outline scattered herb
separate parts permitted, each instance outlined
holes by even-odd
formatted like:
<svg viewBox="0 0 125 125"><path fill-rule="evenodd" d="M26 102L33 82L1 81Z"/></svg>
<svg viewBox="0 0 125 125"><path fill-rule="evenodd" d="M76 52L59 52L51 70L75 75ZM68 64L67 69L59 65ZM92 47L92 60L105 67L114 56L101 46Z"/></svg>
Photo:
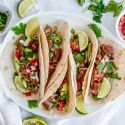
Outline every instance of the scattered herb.
<svg viewBox="0 0 125 125"><path fill-rule="evenodd" d="M28 103L28 107L32 109L33 108L39 107L38 106L38 102L35 100L29 100Z"/></svg>
<svg viewBox="0 0 125 125"><path fill-rule="evenodd" d="M93 20L94 20L99 23L101 23L101 21L102 13L106 13L107 11L107 7L104 5L103 0L99 0L97 3L97 1L93 1L95 2L89 6L88 9L89 10L93 11L94 13L93 12L94 16L93 14Z"/></svg>
<svg viewBox="0 0 125 125"><path fill-rule="evenodd" d="M119 15L123 8L122 4L125 0L121 1L123 2L117 3L116 1L112 0L110 0L109 4L108 5L108 10L109 12L113 12L113 16L115 17Z"/></svg>
<svg viewBox="0 0 125 125"><path fill-rule="evenodd" d="M101 29L95 24L89 24L88 26L93 30L97 38L100 37L102 37Z"/></svg>
<svg viewBox="0 0 125 125"><path fill-rule="evenodd" d="M12 29L13 32L17 35L24 33L25 33L26 24L21 23L17 26L14 26Z"/></svg>
<svg viewBox="0 0 125 125"><path fill-rule="evenodd" d="M85 0L77 0L77 1L80 6L84 6L83 5L85 2Z"/></svg>
<svg viewBox="0 0 125 125"><path fill-rule="evenodd" d="M8 17L8 14L10 13L6 12L0 12L0 31L4 29L6 26L7 21Z"/></svg>

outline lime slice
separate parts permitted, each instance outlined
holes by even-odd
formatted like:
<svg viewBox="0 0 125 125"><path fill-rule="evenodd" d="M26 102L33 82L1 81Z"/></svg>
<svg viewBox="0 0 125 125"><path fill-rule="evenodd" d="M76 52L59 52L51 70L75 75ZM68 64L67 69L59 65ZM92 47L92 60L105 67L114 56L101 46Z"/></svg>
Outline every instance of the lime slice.
<svg viewBox="0 0 125 125"><path fill-rule="evenodd" d="M23 82L24 81L22 81L20 76L15 76L15 79L14 79L16 87L17 87L17 89L24 93L26 93L31 92L25 88Z"/></svg>
<svg viewBox="0 0 125 125"><path fill-rule="evenodd" d="M34 0L24 0L20 2L18 8L18 12L20 16L20 17L24 17L28 11L32 8L36 1Z"/></svg>
<svg viewBox="0 0 125 125"><path fill-rule="evenodd" d="M28 118L23 121L23 125L47 125L47 123L42 117L36 116L32 116Z"/></svg>
<svg viewBox="0 0 125 125"><path fill-rule="evenodd" d="M78 35L79 43L80 51L82 51L86 49L88 45L88 38L87 34L83 31L78 31Z"/></svg>
<svg viewBox="0 0 125 125"><path fill-rule="evenodd" d="M100 90L97 96L97 98L103 98L107 96L110 92L111 88L111 84L109 80L105 78L104 77L102 84L101 82Z"/></svg>
<svg viewBox="0 0 125 125"><path fill-rule="evenodd" d="M34 35L38 29L40 25L40 22L38 18L34 18L30 20L27 24L25 31L25 35L28 37L30 37Z"/></svg>
<svg viewBox="0 0 125 125"><path fill-rule="evenodd" d="M80 95L76 97L76 111L80 113L81 114L88 114L88 111L86 105L84 104L82 95Z"/></svg>

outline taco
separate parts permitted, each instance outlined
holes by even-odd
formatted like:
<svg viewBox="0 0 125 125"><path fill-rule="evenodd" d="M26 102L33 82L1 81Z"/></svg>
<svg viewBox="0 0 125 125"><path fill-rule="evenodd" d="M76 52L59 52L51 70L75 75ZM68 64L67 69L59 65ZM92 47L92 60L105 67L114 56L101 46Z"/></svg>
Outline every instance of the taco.
<svg viewBox="0 0 125 125"><path fill-rule="evenodd" d="M41 45L42 51L43 49L44 66L45 72L45 77L46 83L45 85L47 89L52 84L53 84L59 75L62 71L64 66L65 65L68 54L69 46L69 24L67 22L63 21L57 21L51 24L46 25L43 29L41 27L40 37Z"/></svg>
<svg viewBox="0 0 125 125"><path fill-rule="evenodd" d="M12 58L14 66L14 73L13 77L16 89L17 89L18 93L17 95L23 96L25 99L30 100L39 100L42 95L43 91L42 83L43 84L45 84L44 68L43 63L43 59L41 46L41 42L40 42L38 33L31 37L26 38L25 34L20 34L22 35L17 36L16 40L14 44L13 56Z"/></svg>
<svg viewBox="0 0 125 125"><path fill-rule="evenodd" d="M71 52L70 57L71 55L75 62L74 77L76 79L74 79L76 87L76 96L82 95L83 99L84 98L86 94L86 90L88 85L88 76L89 72L92 67L95 57L97 53L98 47L98 43L95 35L93 31L87 27L83 29L71 29L71 35L70 42Z"/></svg>
<svg viewBox="0 0 125 125"><path fill-rule="evenodd" d="M110 39L106 38L99 38L99 48L97 56L96 54L96 59L94 65L91 81L89 91L88 97L90 97L99 102L103 103L114 100L117 97L122 94L125 90L125 71L123 67L124 67L125 63L125 49L124 49L114 41ZM86 98L87 100L87 97Z"/></svg>
<svg viewBox="0 0 125 125"><path fill-rule="evenodd" d="M61 73L59 75L57 79L55 79L55 82L49 86L46 90L45 94L41 101L40 100L39 107L41 108L47 113L51 115L53 114L58 115L56 114L61 115L67 115L71 113L72 113L75 107L75 91L73 87L73 75L71 69L71 61L66 61L66 62Z"/></svg>

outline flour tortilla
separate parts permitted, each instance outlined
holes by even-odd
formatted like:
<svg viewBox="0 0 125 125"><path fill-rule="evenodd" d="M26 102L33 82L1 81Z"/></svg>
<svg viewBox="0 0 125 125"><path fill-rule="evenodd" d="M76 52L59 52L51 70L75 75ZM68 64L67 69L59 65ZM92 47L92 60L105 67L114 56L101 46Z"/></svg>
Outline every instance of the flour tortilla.
<svg viewBox="0 0 125 125"><path fill-rule="evenodd" d="M91 83L88 82L88 78L90 70L93 66L94 61L98 50L98 42L94 32L88 27L84 27L86 28L76 28L76 30L84 31L87 35L89 40L92 44L92 56L90 64L88 68L84 77L84 80L82 84L82 92L83 98L86 96L88 88L88 85ZM76 89L77 92L77 88L76 84L77 86L76 79L76 66L75 64L73 73L75 80L74 78ZM70 51L70 57L73 58L73 57L72 53ZM73 60L75 59L71 59Z"/></svg>
<svg viewBox="0 0 125 125"><path fill-rule="evenodd" d="M114 49L114 60L115 64L119 67L118 68L117 72L121 78L121 80L111 80L111 83L112 87L110 92L108 96L105 98L98 101L94 101L96 104L96 102L99 103L106 103L115 99L119 96L125 92L125 69L124 71L125 63L125 49L122 47L117 43L113 40L108 38L99 38L98 41L99 41L99 45L104 44L111 45ZM91 95L92 94L89 94L89 98Z"/></svg>
<svg viewBox="0 0 125 125"><path fill-rule="evenodd" d="M71 71L71 63L70 59L67 59L66 63L65 64L61 73L52 85L47 88L44 96L41 100L39 104L39 108L42 108L43 112L44 111L49 115L68 115L74 111L75 105L75 91L73 87L74 82L73 79L73 75ZM54 109L50 110L52 111L47 111L42 105L42 103L48 99L53 93L55 93L60 86L65 77L66 76L67 76L69 93L69 99L68 108L67 112L59 111L58 111Z"/></svg>
<svg viewBox="0 0 125 125"><path fill-rule="evenodd" d="M70 34L69 29L69 24L65 21L60 20L55 22L51 24L48 24L53 27L53 26L57 26L58 28L58 30L61 34L63 38L62 43L62 47L61 45L62 51L62 55L58 63L54 72L49 79L48 81L49 67L49 50L48 43L44 32L41 28L41 46L43 51L44 65L46 81L47 85L46 83L46 88L50 88L48 87L50 86L54 83L52 82L55 82L60 73L61 73L64 66L65 65L68 54L69 47L70 47L69 43L70 37L69 32Z"/></svg>
<svg viewBox="0 0 125 125"><path fill-rule="evenodd" d="M45 84L44 81L45 83L44 77L45 79L44 72L43 61L42 50L40 46L40 45L41 44L39 40L39 49L38 51L40 71L40 86L37 92L38 93L32 93L32 95L31 96L27 96L21 92L17 89L14 83L13 76L14 71L13 58L13 51L15 47L14 44L15 43L17 39L11 39L11 41L7 43L6 47L4 49L0 58L1 60L0 68L2 77L5 85L7 89L8 90L14 94L15 95L27 100L39 100L40 98L41 97L42 97L44 93L43 92L43 86L41 85ZM34 36L34 37L38 35L38 31ZM15 37L18 38L18 37L19 36Z"/></svg>

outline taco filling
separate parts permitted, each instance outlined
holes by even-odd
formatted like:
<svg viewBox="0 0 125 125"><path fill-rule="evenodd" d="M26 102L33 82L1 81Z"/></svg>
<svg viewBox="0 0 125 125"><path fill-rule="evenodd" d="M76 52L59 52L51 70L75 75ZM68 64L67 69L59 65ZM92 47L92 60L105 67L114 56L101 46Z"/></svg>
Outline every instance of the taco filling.
<svg viewBox="0 0 125 125"><path fill-rule="evenodd" d="M59 111L65 111L66 113L67 109L67 104L69 100L68 86L68 82L66 78L65 78L62 83L61 85L56 92L49 97L43 104L44 108L48 110L50 110L54 108Z"/></svg>
<svg viewBox="0 0 125 125"><path fill-rule="evenodd" d="M31 93L36 93L38 90L40 84L39 75L39 69L38 52L38 39L36 38L28 38L24 35L23 35L17 40L16 40L15 44L15 48L13 54L14 70L15 68L14 78L15 84L18 89L27 96L31 96Z"/></svg>
<svg viewBox="0 0 125 125"><path fill-rule="evenodd" d="M44 29L45 34L47 39L49 50L49 79L51 75L52 75L56 68L57 64L59 61L61 57L62 53L61 44L62 46L62 36L58 30L58 27L57 26L53 27L49 26L46 26Z"/></svg>
<svg viewBox="0 0 125 125"><path fill-rule="evenodd" d="M98 54L97 54L95 62L92 76L91 85L91 90L92 96L94 99L103 98L107 96L110 92L110 89L112 89L108 87L110 85L111 80L115 79L119 80L121 79L118 73L117 72L118 68L115 63L114 60L114 48L112 46L105 44L101 44L99 47ZM107 87L106 84L108 85L108 86ZM104 91L102 92L101 92L99 91ZM109 83L109 85L107 84L108 83ZM102 93L104 92L105 92L106 93Z"/></svg>
<svg viewBox="0 0 125 125"><path fill-rule="evenodd" d="M71 32L71 37L70 44L71 48L74 58L76 65L76 69L77 67L76 72L77 88L77 95L82 92L82 85L84 81L84 77L89 66L91 61L92 53L92 44L88 39L88 37L86 33L82 31L79 32L78 30L78 33L73 30L75 29L72 29ZM85 35L86 39L82 38L79 33L82 32L84 33L81 34L82 36Z"/></svg>

